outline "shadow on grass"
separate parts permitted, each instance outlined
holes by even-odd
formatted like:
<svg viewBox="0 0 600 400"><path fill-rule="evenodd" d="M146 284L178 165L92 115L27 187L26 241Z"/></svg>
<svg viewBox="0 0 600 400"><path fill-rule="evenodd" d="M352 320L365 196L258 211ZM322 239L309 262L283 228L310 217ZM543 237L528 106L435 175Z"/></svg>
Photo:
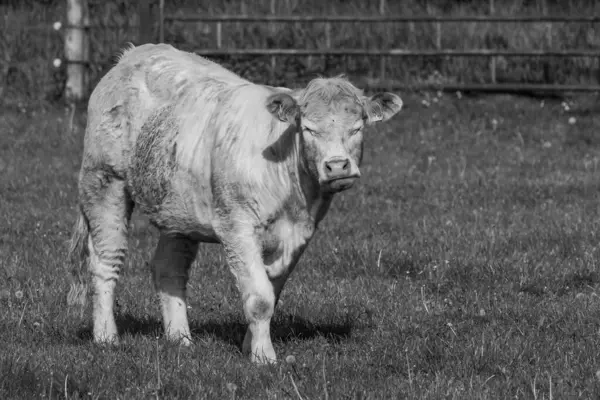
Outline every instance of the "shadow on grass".
<svg viewBox="0 0 600 400"><path fill-rule="evenodd" d="M331 343L338 343L351 336L352 326L352 321L347 319L340 323L322 324L314 324L303 318L287 314L283 314L275 317L271 325L271 335L274 342L285 343L294 340L309 340L321 336ZM219 321L211 320L202 323L192 322L190 326L193 337L212 336L240 349L248 325L239 321L232 321L225 316ZM150 336L155 337L164 335L161 321L155 318L141 319L129 314L117 316L116 321L120 335L127 334L134 336ZM83 341L91 341L93 337L91 326L77 330L77 337Z"/></svg>

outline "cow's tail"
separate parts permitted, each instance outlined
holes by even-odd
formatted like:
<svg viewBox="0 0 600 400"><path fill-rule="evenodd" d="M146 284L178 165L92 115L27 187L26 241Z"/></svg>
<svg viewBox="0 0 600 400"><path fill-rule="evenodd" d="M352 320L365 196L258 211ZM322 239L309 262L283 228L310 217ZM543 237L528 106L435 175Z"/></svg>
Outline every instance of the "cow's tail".
<svg viewBox="0 0 600 400"><path fill-rule="evenodd" d="M87 299L87 294L88 288L87 283L84 277L87 270L87 265L89 261L88 241L89 233L89 227L88 222L80 207L78 207L78 215L73 230L68 253L68 257L71 267L71 280L70 289L67 298L67 303L69 307L73 307L79 310L80 314L83 315Z"/></svg>

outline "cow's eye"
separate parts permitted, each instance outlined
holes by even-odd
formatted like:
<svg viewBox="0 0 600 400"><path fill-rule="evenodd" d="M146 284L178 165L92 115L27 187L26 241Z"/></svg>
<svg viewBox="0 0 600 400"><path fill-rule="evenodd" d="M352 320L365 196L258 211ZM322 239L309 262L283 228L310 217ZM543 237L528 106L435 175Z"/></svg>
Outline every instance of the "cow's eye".
<svg viewBox="0 0 600 400"><path fill-rule="evenodd" d="M361 128L357 128L353 130L350 132L350 136L352 136L356 134L361 131L362 127Z"/></svg>
<svg viewBox="0 0 600 400"><path fill-rule="evenodd" d="M311 134L311 135L316 136L317 134L317 132L313 130L306 127L304 127L304 130Z"/></svg>

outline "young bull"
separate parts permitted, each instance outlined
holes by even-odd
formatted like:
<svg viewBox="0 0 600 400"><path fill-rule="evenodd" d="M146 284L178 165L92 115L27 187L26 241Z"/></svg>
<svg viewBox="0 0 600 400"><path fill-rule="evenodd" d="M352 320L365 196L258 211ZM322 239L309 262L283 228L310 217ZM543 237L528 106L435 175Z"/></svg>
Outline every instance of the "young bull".
<svg viewBox="0 0 600 400"><path fill-rule="evenodd" d="M93 300L93 333L95 342L115 342L118 335L113 312L114 292L127 250L128 224L134 205L142 210L160 231L160 238L152 263L154 281L160 300L166 337L189 344L191 340L186 308L186 287L189 271L200 242L221 243L240 292L245 316L249 325L243 344L243 351L255 362L262 363L277 360L270 336L270 321L283 286L326 212L335 193L350 188L360 176L364 125L389 119L401 109L402 101L396 94L382 93L368 97L342 77L313 79L304 89L292 90L254 84L199 56L177 50L171 46L149 44L126 50L117 64L101 80L90 97L82 163L79 179L79 215L74 232L71 251L88 263L92 278Z"/></svg>

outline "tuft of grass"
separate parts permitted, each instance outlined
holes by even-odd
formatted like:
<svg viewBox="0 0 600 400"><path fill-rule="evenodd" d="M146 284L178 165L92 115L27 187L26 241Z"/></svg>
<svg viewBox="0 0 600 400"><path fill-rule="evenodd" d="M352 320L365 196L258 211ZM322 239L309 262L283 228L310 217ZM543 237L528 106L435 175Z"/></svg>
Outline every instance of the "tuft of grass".
<svg viewBox="0 0 600 400"><path fill-rule="evenodd" d="M542 102L507 96L464 98L446 95L422 97L406 95L406 109L395 119L367 132L362 183L338 197L285 288L271 328L280 364L263 368L251 365L240 352L245 327L238 296L219 245L201 245L189 285L189 310L194 346L186 350L164 340L158 305L147 266L158 236L143 217L135 215L130 234L130 251L117 294L117 319L122 341L117 347L100 347L91 343L90 303L83 316L67 307L68 278L67 243L75 215L76 187L85 115L76 115L71 133L71 116L60 110L29 108L23 110L4 108L0 114L0 231L0 398L242 398L413 398L417 399L596 398L600 395L598 348L600 344L600 279L597 272L599 220L598 161L600 157L600 117L582 100Z"/></svg>

